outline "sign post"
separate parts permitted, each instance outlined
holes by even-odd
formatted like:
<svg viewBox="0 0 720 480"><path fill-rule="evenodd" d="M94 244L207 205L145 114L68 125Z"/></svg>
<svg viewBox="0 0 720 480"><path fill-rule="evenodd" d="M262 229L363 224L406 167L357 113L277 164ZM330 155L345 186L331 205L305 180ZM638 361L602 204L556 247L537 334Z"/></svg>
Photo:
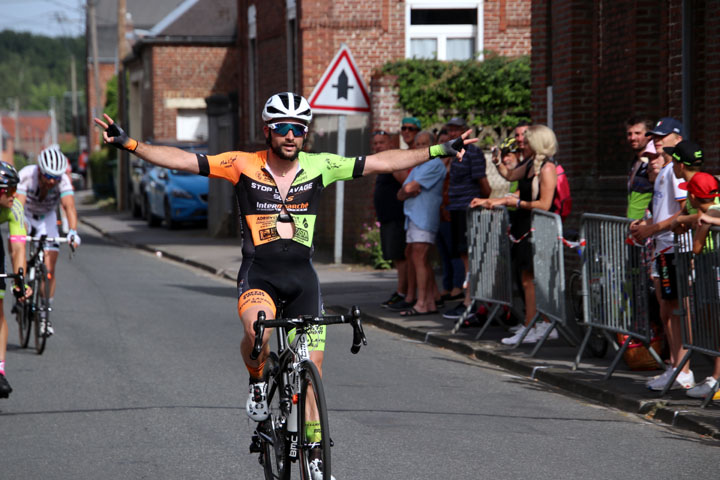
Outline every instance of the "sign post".
<svg viewBox="0 0 720 480"><path fill-rule="evenodd" d="M338 138L337 155L346 156L346 115L361 114L366 114L370 112L370 101L368 91L347 45L341 44L340 48L320 79L309 98L309 103L314 113L321 113L338 115ZM344 210L344 181L338 181L336 191L335 232L334 243L334 261L337 265L342 262L342 253Z"/></svg>

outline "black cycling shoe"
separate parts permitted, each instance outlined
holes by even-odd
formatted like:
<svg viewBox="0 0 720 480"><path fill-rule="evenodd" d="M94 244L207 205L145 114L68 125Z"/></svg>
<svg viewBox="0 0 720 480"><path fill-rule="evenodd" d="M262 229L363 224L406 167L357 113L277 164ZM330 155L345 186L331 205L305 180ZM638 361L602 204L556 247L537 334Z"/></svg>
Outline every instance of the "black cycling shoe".
<svg viewBox="0 0 720 480"><path fill-rule="evenodd" d="M13 389L11 387L5 376L5 375L0 373L0 398L8 398Z"/></svg>

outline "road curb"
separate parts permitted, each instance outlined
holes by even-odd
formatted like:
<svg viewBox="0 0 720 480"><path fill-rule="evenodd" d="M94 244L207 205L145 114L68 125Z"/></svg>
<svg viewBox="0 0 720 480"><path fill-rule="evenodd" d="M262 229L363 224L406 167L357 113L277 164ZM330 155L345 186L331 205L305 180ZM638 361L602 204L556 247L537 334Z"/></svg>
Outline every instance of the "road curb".
<svg viewBox="0 0 720 480"><path fill-rule="evenodd" d="M445 332L435 331L424 332L397 324L368 314L363 314L364 321L379 328L428 344L454 351L500 367L504 369L579 397L652 420L680 429L686 430L715 439L720 441L720 430L688 412L672 408L665 400L639 400L580 381L575 381L567 371L557 368L538 368L482 348L477 348L460 341L438 335ZM335 309L348 310L344 307L331 307Z"/></svg>

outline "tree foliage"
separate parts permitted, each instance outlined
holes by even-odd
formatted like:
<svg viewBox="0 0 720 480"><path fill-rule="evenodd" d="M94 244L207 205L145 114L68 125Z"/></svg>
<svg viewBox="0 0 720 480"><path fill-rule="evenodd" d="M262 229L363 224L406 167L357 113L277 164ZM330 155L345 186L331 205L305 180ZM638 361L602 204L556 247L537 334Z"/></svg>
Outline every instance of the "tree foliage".
<svg viewBox="0 0 720 480"><path fill-rule="evenodd" d="M65 93L71 91L71 56L75 55L78 86L81 90L84 69L85 41L84 37L48 37L5 30L0 33L0 108L14 109L14 99L19 99L21 110L48 110L50 106L50 98L55 97L57 110L63 109Z"/></svg>
<svg viewBox="0 0 720 480"><path fill-rule="evenodd" d="M469 60L448 62L444 61L412 59L389 63L383 66L382 72L398 76L399 105L410 114L420 119L424 125L440 124L455 116L463 116L471 126L482 126L484 134L490 134L494 140L505 135L521 120L530 120L530 63L528 57L510 58L488 53L484 61Z"/></svg>

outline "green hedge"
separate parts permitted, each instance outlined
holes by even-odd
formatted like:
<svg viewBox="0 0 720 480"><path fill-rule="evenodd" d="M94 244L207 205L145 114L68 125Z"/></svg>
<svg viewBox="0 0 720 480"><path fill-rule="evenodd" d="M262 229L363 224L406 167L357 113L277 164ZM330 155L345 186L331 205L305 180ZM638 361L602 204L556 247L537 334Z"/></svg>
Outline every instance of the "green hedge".
<svg viewBox="0 0 720 480"><path fill-rule="evenodd" d="M461 116L467 119L470 126L484 126L482 137L493 137L492 142L505 137L520 120L530 120L530 62L527 56L511 58L488 53L483 61L470 60L448 62L444 61L411 59L388 63L382 67L381 72L398 76L399 102L402 109L421 120L424 126L440 125L454 116Z"/></svg>
<svg viewBox="0 0 720 480"><path fill-rule="evenodd" d="M106 147L98 151L91 153L89 157L90 173L92 181L93 192L96 198L100 198L115 197L115 172L117 161L114 154L114 149L111 153L110 147Z"/></svg>

